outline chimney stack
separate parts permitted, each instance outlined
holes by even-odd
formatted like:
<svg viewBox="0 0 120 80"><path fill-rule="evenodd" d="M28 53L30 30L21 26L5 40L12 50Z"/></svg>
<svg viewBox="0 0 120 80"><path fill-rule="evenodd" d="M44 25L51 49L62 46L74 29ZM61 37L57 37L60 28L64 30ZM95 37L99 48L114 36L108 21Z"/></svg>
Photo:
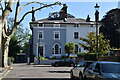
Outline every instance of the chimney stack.
<svg viewBox="0 0 120 80"><path fill-rule="evenodd" d="M88 14L86 21L86 22L90 22L90 18Z"/></svg>
<svg viewBox="0 0 120 80"><path fill-rule="evenodd" d="M34 13L35 15L34 7L32 7L32 21L35 21L35 18Z"/></svg>
<svg viewBox="0 0 120 80"><path fill-rule="evenodd" d="M63 7L60 11L60 18L67 18L67 5L65 4L63 4Z"/></svg>

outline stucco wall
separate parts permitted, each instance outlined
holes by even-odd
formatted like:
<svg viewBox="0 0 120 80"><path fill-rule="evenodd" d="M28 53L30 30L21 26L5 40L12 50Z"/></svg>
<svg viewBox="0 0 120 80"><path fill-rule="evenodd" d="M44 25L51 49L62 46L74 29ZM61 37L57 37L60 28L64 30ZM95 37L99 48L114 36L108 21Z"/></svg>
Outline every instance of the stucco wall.
<svg viewBox="0 0 120 80"><path fill-rule="evenodd" d="M33 30L33 51L36 56L38 55L38 51L37 48L39 44L40 43L44 45L45 49L44 55L45 53L44 57L47 57L52 56L52 48L55 43L61 44L60 45L62 49L62 54L60 55L64 56L65 55L64 46L66 42L66 29L54 28L39 28L35 27ZM54 31L60 31L60 40L54 40ZM38 33L39 31L43 31L43 40L39 40L38 37Z"/></svg>

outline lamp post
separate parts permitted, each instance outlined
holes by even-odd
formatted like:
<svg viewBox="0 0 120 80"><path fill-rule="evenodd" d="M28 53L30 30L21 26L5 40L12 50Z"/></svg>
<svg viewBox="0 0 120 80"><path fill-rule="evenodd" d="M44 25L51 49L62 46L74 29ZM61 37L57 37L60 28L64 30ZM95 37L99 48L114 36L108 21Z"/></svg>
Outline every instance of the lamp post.
<svg viewBox="0 0 120 80"><path fill-rule="evenodd" d="M98 11L100 6L98 6L97 2L95 6L96 7L94 7L96 11L95 12L95 16L96 28L96 60L98 60L98 27L99 15L99 11Z"/></svg>

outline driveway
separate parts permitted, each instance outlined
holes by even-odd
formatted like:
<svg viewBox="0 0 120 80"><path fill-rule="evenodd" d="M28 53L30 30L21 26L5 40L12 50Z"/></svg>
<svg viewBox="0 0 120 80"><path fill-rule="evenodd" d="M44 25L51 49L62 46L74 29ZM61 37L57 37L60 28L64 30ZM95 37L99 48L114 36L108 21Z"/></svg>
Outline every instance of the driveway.
<svg viewBox="0 0 120 80"><path fill-rule="evenodd" d="M28 65L24 63L22 64L15 64L14 63L13 68L5 77L5 78L2 79L4 80L70 80L70 75L69 73L72 67L53 67L50 65Z"/></svg>

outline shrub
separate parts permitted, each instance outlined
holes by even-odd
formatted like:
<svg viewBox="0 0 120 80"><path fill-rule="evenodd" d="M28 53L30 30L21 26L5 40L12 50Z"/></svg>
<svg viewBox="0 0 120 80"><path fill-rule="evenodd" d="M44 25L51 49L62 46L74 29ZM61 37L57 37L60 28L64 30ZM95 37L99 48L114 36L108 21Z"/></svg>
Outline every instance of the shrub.
<svg viewBox="0 0 120 80"><path fill-rule="evenodd" d="M87 60L96 60L96 54L94 53L87 53L84 55L84 59Z"/></svg>
<svg viewBox="0 0 120 80"><path fill-rule="evenodd" d="M15 60L14 57L10 57L12 64Z"/></svg>
<svg viewBox="0 0 120 80"><path fill-rule="evenodd" d="M77 53L77 54L79 58L83 58L86 53Z"/></svg>
<svg viewBox="0 0 120 80"><path fill-rule="evenodd" d="M38 57L37 58L37 59L44 60L48 60L48 59L41 56L40 56Z"/></svg>
<svg viewBox="0 0 120 80"><path fill-rule="evenodd" d="M69 57L66 56L62 56L61 59L65 59Z"/></svg>
<svg viewBox="0 0 120 80"><path fill-rule="evenodd" d="M51 56L50 59L53 60L58 58L55 56Z"/></svg>

